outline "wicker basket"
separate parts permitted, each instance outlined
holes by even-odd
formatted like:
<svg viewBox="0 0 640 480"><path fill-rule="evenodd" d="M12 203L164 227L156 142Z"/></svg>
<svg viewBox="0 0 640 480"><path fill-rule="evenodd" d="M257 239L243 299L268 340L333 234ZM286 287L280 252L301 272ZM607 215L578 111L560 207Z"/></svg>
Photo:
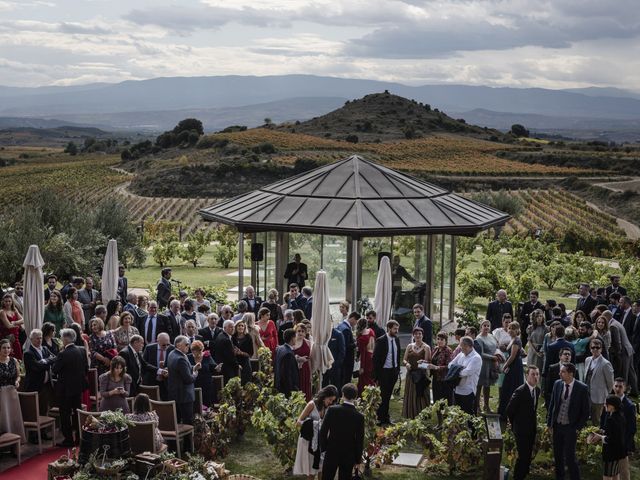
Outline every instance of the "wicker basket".
<svg viewBox="0 0 640 480"><path fill-rule="evenodd" d="M235 474L227 476L225 480L261 480L256 477L248 475L242 474Z"/></svg>

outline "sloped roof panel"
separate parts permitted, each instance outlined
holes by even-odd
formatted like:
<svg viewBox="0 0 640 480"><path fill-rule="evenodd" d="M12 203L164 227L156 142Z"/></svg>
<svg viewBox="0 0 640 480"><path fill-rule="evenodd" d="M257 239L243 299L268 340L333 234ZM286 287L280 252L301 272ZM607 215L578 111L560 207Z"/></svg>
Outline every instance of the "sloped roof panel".
<svg viewBox="0 0 640 480"><path fill-rule="evenodd" d="M356 156L348 158L278 182L262 188L213 205L198 212L206 219L233 225L244 231L272 231L309 232L349 235L353 237L440 233L457 234L473 234L492 226L505 223L510 218L507 214L457 195L439 187Z"/></svg>

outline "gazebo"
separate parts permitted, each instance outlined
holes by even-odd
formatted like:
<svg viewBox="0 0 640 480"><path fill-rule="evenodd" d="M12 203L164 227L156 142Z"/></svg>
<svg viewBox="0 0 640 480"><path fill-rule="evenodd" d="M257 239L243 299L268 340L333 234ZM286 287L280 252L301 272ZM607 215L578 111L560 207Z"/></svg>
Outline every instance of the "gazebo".
<svg viewBox="0 0 640 480"><path fill-rule="evenodd" d="M398 256L408 261L405 278L415 281L413 289L398 291L395 312L397 316L408 312L416 301L424 303L427 314L433 319L453 318L455 290L455 236L469 236L491 227L504 224L510 218L507 214L408 175L354 155L346 159L332 163L215 204L198 212L207 220L235 226L240 231L239 274L239 298L244 290L243 282L245 235L250 233L252 245L262 244L254 249L263 252L262 262L251 261L252 284L259 284L260 295L264 297L269 288L275 288L282 294L288 287L283 276L287 265L294 253L301 253L309 269L309 279L313 278L312 272L320 268L326 269L331 280L331 298L334 302L347 299L354 305L364 296L373 297L373 284L381 255ZM396 270L394 280L403 276Z"/></svg>

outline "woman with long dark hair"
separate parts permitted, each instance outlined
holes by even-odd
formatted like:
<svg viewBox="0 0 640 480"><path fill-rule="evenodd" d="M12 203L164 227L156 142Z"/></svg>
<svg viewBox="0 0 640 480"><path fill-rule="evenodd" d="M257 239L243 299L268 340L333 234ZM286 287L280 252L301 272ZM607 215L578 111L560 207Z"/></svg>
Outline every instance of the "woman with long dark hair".
<svg viewBox="0 0 640 480"><path fill-rule="evenodd" d="M498 413L504 417L507 405L517 387L524 383L524 376L521 351L522 349L522 343L520 337L520 326L518 322L514 321L509 324L508 330L512 339L507 348L508 357L503 366L504 378L500 391Z"/></svg>
<svg viewBox="0 0 640 480"><path fill-rule="evenodd" d="M316 453L309 453L309 447L313 442L314 436L316 439L319 433L322 419L327 409L334 404L339 395L336 387L332 385L328 385L319 391L312 400L308 402L306 406L298 418L297 423L301 428L301 433L298 440L295 462L293 468L293 475L306 475L308 480L310 480L321 470L321 458L319 450L319 445Z"/></svg>
<svg viewBox="0 0 640 480"><path fill-rule="evenodd" d="M12 295L10 294L5 294L2 298L2 307L0 311L0 337L10 340L11 346L11 356L20 360L22 360L23 356L22 348L19 340L20 330L25 321L17 310Z"/></svg>
<svg viewBox="0 0 640 480"><path fill-rule="evenodd" d="M616 480L620 478L620 468L619 461L625 458L628 454L625 442L625 419L621 411L622 405L621 399L615 395L609 395L606 399L606 415L604 423L604 430L598 434L593 434L591 442L602 442L603 474L603 480Z"/></svg>
<svg viewBox="0 0 640 480"><path fill-rule="evenodd" d="M129 407L126 399L129 395L132 379L126 372L126 361L120 356L116 356L111 361L110 370L99 376L99 390L102 398L100 406L100 411L121 409L125 413L129 413Z"/></svg>
<svg viewBox="0 0 640 480"><path fill-rule="evenodd" d="M159 430L158 429L159 419L155 411L151 410L151 406L149 396L143 393L140 393L135 397L133 405L133 413L127 414L127 418L135 422L143 422L152 421L155 423L154 428L154 435L155 451L158 452L162 451L164 447L164 440Z"/></svg>
<svg viewBox="0 0 640 480"><path fill-rule="evenodd" d="M60 291L56 289L50 292L49 300L45 306L44 315L44 322L49 322L55 326L55 334L58 334L63 327L64 329L65 319Z"/></svg>

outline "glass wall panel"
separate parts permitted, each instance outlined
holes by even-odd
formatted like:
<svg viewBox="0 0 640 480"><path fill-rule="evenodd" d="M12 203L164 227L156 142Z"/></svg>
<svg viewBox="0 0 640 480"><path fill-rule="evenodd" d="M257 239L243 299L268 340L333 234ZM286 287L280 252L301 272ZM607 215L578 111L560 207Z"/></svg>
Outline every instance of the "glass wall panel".
<svg viewBox="0 0 640 480"><path fill-rule="evenodd" d="M444 259L442 271L441 296L442 301L441 306L441 313L442 325L452 320L451 316L452 312L452 271L452 236L448 235L444 235L443 252L443 257Z"/></svg>
<svg viewBox="0 0 640 480"><path fill-rule="evenodd" d="M292 262L296 253L301 254L301 262L307 264L308 279L305 284L314 287L316 271L321 268L322 250L322 236L318 234L298 233L291 233L289 236L289 258L286 263Z"/></svg>
<svg viewBox="0 0 640 480"><path fill-rule="evenodd" d="M433 244L433 273L432 297L431 320L439 325L442 319L443 305L443 281L444 277L443 273L444 251L444 235L435 235L432 240Z"/></svg>
<svg viewBox="0 0 640 480"><path fill-rule="evenodd" d="M375 287L378 271L378 254L381 252L392 252L392 241L391 237L375 237L373 238L364 238L362 241L362 250L361 297L368 297L372 302L375 294Z"/></svg>
<svg viewBox="0 0 640 480"><path fill-rule="evenodd" d="M327 272L327 276L330 293L330 303L337 303L346 299L347 251L347 238L344 236L334 236L324 235L322 242L322 258L321 267Z"/></svg>
<svg viewBox="0 0 640 480"><path fill-rule="evenodd" d="M276 251L276 236L275 232L262 232L256 234L256 243L263 243L263 261L256 263L257 271L257 279L256 279L258 295L266 300L267 293L271 288L275 288L275 273Z"/></svg>

